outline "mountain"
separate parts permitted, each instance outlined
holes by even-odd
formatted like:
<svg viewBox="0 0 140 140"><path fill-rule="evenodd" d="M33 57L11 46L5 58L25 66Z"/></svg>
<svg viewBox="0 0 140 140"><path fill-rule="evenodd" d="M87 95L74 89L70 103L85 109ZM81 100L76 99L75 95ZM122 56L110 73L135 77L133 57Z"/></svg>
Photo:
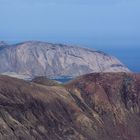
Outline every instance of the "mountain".
<svg viewBox="0 0 140 140"><path fill-rule="evenodd" d="M7 46L8 44L6 42L2 41L0 41L0 46Z"/></svg>
<svg viewBox="0 0 140 140"><path fill-rule="evenodd" d="M1 50L6 47L9 45L5 42L3 41L0 41L0 50Z"/></svg>
<svg viewBox="0 0 140 140"><path fill-rule="evenodd" d="M17 79L6 76L0 76L0 140L7 140L11 139L16 140L85 140L139 140L140 138L140 74L124 73L93 73L95 74L90 74L79 77L64 85L52 85L48 79L42 77L38 78L31 82Z"/></svg>
<svg viewBox="0 0 140 140"><path fill-rule="evenodd" d="M28 77L43 76L53 77L58 76L77 76L89 73L96 72L130 72L127 67L114 57L106 54L100 51L92 50L90 49L71 46L64 45L60 44L54 44L36 41L27 41L29 42L25 42L13 45L9 45L1 50L0 53L0 73L5 73L9 75L17 75L23 75L19 77L30 76Z"/></svg>

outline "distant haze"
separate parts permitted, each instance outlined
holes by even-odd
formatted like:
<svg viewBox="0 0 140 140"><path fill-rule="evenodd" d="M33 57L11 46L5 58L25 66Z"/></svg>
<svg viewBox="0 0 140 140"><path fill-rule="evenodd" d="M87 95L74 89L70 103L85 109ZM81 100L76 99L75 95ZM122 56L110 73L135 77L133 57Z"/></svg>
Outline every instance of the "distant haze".
<svg viewBox="0 0 140 140"><path fill-rule="evenodd" d="M0 0L0 40L6 41L10 43L19 42L27 40L40 40L45 41L80 45L102 50L110 53L116 56L122 60L130 69L137 72L140 71L140 65L138 61L140 60L140 56L138 52L140 52L140 4L140 0Z"/></svg>

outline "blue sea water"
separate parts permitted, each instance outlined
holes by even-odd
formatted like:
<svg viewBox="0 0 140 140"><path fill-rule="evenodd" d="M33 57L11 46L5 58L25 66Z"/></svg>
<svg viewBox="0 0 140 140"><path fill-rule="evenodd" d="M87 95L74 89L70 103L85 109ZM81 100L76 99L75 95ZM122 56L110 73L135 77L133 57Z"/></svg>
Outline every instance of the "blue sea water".
<svg viewBox="0 0 140 140"><path fill-rule="evenodd" d="M59 76L61 77L52 78L50 79L57 81L61 83L66 83L74 79L72 78L74 77L64 76Z"/></svg>
<svg viewBox="0 0 140 140"><path fill-rule="evenodd" d="M135 47L127 48L123 47L125 48L121 47L123 48L106 48L101 50L107 53L116 57L123 63L132 71L138 73L140 72L140 47Z"/></svg>
<svg viewBox="0 0 140 140"><path fill-rule="evenodd" d="M73 79L69 78L64 78L62 79L54 79L57 81L63 83L67 83Z"/></svg>

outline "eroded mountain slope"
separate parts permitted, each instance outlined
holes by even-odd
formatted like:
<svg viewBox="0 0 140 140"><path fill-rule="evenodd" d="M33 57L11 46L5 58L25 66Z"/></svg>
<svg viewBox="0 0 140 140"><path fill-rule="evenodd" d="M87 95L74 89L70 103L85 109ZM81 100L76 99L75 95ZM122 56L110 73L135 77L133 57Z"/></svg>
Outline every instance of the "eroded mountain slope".
<svg viewBox="0 0 140 140"><path fill-rule="evenodd" d="M140 139L140 74L112 73L106 73L102 74L96 73L98 74L90 74L82 76L76 79L65 85L48 86L42 85L38 80L38 84L31 82L27 82L13 78L5 76L0 76L0 139L5 140L13 139L14 140L18 140L22 139L27 140L73 140L138 140ZM44 81L46 85L47 79L46 83L43 78L43 83Z"/></svg>

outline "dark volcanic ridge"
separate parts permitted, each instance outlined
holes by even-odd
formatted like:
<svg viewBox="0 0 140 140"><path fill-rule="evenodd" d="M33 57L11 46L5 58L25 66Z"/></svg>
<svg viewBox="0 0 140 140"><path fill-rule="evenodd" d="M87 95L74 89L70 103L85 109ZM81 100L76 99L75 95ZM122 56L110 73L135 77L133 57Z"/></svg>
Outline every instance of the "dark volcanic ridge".
<svg viewBox="0 0 140 140"><path fill-rule="evenodd" d="M7 140L11 139L16 140L85 140L139 140L140 138L140 74L120 73L95 73L78 77L78 78L64 85L60 84L57 84L54 82L42 77L29 82L6 76L0 76L0 140Z"/></svg>

